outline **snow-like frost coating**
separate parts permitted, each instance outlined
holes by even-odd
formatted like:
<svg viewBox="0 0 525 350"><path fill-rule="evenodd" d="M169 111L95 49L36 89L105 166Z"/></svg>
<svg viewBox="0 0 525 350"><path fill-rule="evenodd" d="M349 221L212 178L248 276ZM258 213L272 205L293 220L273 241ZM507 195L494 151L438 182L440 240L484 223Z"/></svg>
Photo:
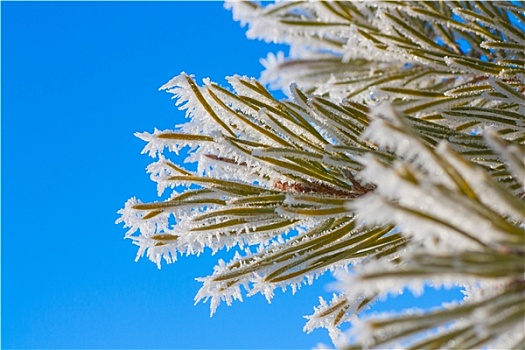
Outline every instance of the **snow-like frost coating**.
<svg viewBox="0 0 525 350"><path fill-rule="evenodd" d="M264 67L260 81L285 92L289 99L277 101L255 78L236 75L227 78L230 88L224 88L205 78L198 84L194 77L183 72L159 88L173 95L177 107L185 112L189 121L170 130L136 133L147 144L142 152L158 159L146 167L160 194L173 189L164 202L143 203L133 197L125 205L118 220L128 229L126 235L139 247L137 257L145 256L159 266L176 261L177 255L237 249L229 263L220 259L211 276L199 279L203 284L194 301L210 301L211 315L222 301L228 304L259 292L270 302L276 288L295 292L329 270L337 275L337 293L329 303L322 299L306 323L305 332L325 327L337 348L352 342L365 348L406 347L433 336L468 328L474 341L498 333L483 346L510 348L523 336L523 328L510 325L525 301L517 288L523 285L523 252L525 152L522 147L525 105L520 45L520 27L510 28L502 18L504 11L516 11L520 4L499 2L485 4L361 2L278 2L267 4L232 1L225 5L247 30L247 37L290 45L289 53L268 54L261 62ZM466 296L464 301L445 304L437 310L408 310L400 314L359 315L372 303L407 289L418 296L425 286L441 287L462 286ZM197 163L193 172L169 160L169 154L187 153L184 164ZM343 321L352 324L351 333L340 331ZM421 326L423 330L410 333L413 326ZM470 41L467 50L458 40ZM405 322L413 315L418 322Z"/></svg>

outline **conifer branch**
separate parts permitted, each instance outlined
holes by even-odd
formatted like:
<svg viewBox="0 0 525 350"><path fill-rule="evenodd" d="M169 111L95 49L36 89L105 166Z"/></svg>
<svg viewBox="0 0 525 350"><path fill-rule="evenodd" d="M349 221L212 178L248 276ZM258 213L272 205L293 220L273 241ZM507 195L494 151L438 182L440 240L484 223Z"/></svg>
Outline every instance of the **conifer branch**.
<svg viewBox="0 0 525 350"><path fill-rule="evenodd" d="M229 89L204 79L202 85L184 72L160 88L174 95L178 106L191 120L175 129L136 134L147 143L143 152L159 159L147 168L160 193L169 188L174 189L169 199L147 204L131 198L119 212L130 239L139 246L138 257L146 255L160 267L162 258L173 263L179 255L238 248L231 262L220 261L210 276L200 279L204 283L195 300L210 300L212 314L222 301L228 304L259 292L270 300L276 287L296 289L328 271L351 269L354 274L338 273L340 292L328 303L322 299L305 326L307 333L318 327L327 328L336 346L355 348L523 348L525 291L525 179L525 6L523 1L501 2L410 1L364 2L341 1L327 2L297 1L261 5L250 2L227 2L235 19L248 26L247 37L290 44L290 56L269 54L260 80L238 76L228 77ZM429 283L434 286L460 286L467 296L463 301L431 310L363 317L361 313L378 299L407 287L417 292ZM189 146L186 162L198 164L193 172L168 160L169 152L179 153ZM263 84L284 90L288 98L276 100ZM339 329L346 321L352 325L349 335Z"/></svg>

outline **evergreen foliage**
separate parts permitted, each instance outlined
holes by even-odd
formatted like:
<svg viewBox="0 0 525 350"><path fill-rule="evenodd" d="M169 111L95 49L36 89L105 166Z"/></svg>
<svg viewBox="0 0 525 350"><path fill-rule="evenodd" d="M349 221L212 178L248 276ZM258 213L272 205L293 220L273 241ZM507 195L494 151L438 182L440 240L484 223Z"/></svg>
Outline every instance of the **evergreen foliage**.
<svg viewBox="0 0 525 350"><path fill-rule="evenodd" d="M213 252L234 247L240 248L231 262L219 261L212 275L202 279L203 285L195 300L210 300L212 314L221 301L228 303L259 292L271 299L275 288L297 288L327 271L337 271L340 291L330 302L322 301L304 327L307 332L317 327L327 327L335 345L356 348L404 347L409 349L470 348L525 349L525 186L525 3L520 1L491 2L467 1L310 2L296 1L262 5L249 2L228 2L235 19L248 26L247 37L290 45L290 56L269 54L260 80L238 76L228 78L231 88L222 87L206 79L199 85L192 76L182 73L160 88L173 94L177 104L191 120L175 129L136 134L147 143L144 151L158 160L147 168L161 195L167 188L174 189L168 200L148 203L131 198L120 212L128 237L139 246L138 257L145 255L160 267L162 258L169 263L182 254L199 254L208 246ZM459 303L435 309L362 317L360 313L377 299L408 287L417 292L424 286L462 286L466 298ZM195 173L169 160L166 153L183 151L189 148L187 162L198 164ZM263 84L284 90L288 97L277 101ZM350 333L340 332L341 323L351 322Z"/></svg>

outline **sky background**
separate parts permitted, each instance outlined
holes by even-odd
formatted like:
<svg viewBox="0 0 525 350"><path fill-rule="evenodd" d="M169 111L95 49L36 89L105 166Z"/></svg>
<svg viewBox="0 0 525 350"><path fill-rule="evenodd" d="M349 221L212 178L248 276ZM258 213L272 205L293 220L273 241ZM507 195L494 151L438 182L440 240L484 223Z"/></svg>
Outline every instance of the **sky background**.
<svg viewBox="0 0 525 350"><path fill-rule="evenodd" d="M198 257L184 257L160 270L146 258L134 263L136 247L123 238L125 230L115 223L117 212L129 197L136 196L144 201L156 200L156 187L144 170L153 159L140 153L145 143L133 136L134 132L170 128L182 121L184 113L175 108L170 94L157 91L160 86L182 71L225 84L224 76L236 74L258 77L262 69L259 59L284 47L246 39L244 31L220 2L1 2L2 199L2 319L1 332L2 348L149 348L291 348L308 349L319 343L331 344L326 331L318 330L309 335L301 331L306 321L302 316L311 314L319 295L330 298L323 285L333 279L328 276L312 287L303 287L295 296L277 291L271 305L260 294L228 307L222 304L211 319L208 304L193 305L193 298L201 285L194 278L209 275L218 257L207 254ZM403 298L399 298L388 307L401 307Z"/></svg>

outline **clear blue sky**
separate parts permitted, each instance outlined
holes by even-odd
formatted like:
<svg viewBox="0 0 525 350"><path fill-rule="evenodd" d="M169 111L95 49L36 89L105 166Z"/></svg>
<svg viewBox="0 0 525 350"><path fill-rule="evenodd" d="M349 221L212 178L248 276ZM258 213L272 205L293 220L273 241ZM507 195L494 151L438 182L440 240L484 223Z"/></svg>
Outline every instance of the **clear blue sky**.
<svg viewBox="0 0 525 350"><path fill-rule="evenodd" d="M224 77L235 73L258 77L262 68L258 60L279 47L246 39L244 31L219 2L2 2L2 68L2 136L2 348L310 348L319 342L330 344L326 331L319 330L307 336L302 330L305 321L301 316L310 314L319 294L330 295L324 291L322 283L301 290L296 296L278 291L270 305L259 295L228 307L221 305L214 317L209 318L209 304L193 305L193 298L201 285L193 279L210 274L217 258L209 255L185 258L160 270L146 258L134 263L136 247L123 239L124 229L114 223L118 216L116 212L131 195L147 201L156 200L156 187L144 170L152 159L139 153L145 144L133 136L133 132L169 128L183 120L183 114L174 107L171 95L157 91L158 87L182 71L224 83Z"/></svg>

